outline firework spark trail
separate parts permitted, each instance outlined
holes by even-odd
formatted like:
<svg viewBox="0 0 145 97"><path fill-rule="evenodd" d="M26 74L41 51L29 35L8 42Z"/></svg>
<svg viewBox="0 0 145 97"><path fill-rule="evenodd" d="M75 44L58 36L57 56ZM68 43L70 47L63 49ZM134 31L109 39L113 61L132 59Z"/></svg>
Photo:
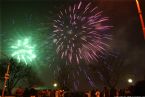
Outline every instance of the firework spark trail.
<svg viewBox="0 0 145 97"><path fill-rule="evenodd" d="M57 48L56 52L61 56L61 59L65 59L70 63L75 63L79 64L81 60L83 60L88 63L89 63L94 60L98 60L100 57L100 55L102 55L106 53L108 48L110 48L109 43L111 40L111 34L107 30L111 28L111 26L105 25L106 21L110 20L109 19L108 17L103 17L102 15L102 11L98 11L97 8L98 7L94 7L90 6L93 4L89 3L85 6L84 7L83 2L78 3L80 4L76 4L73 6L69 6L69 8L64 10L65 11L60 11L60 14L59 14L57 19L55 20L54 21L54 26L53 24L54 30L54 43L56 44Z"/></svg>
<svg viewBox="0 0 145 97"><path fill-rule="evenodd" d="M105 80L105 76L103 75L102 71L100 71L96 69L98 71L96 72L94 72L94 69L92 73L92 69L90 72L90 65L82 65L80 64L76 66L75 65L71 65L63 64L62 66L62 62L58 62L61 64L53 65L51 65L56 67L52 68L49 68L53 71L56 71L52 73L54 73L61 78L61 83L59 83L65 85L63 86L68 86L71 90L76 91L78 91L82 85L82 84L86 83L84 84L88 85L88 88L96 88L98 84L96 84L96 83L98 79L98 77L100 78L99 79L103 81ZM118 53L115 54L111 52L110 51L109 55L106 55L103 60L103 58L102 57L103 63L99 65L101 65L103 64L105 67L102 69L104 70L104 68L106 69L110 72L112 72L113 68L112 69L112 65L110 65L110 59L108 62L108 56L112 56L113 58L117 58L118 57ZM83 83L81 82L82 78L84 82ZM63 72L63 74L62 75L58 75L61 74L61 73ZM54 64L56 61L57 60L54 60ZM92 64L93 65L97 66L98 65ZM99 68L97 67L92 67L95 68ZM97 79L96 80L96 75L97 77L98 75ZM57 59L61 61L63 60ZM97 75L95 74L97 73Z"/></svg>
<svg viewBox="0 0 145 97"><path fill-rule="evenodd" d="M55 75L59 83L60 84L64 87L68 87L70 90L74 91L78 91L82 85L83 84L80 79L84 79L84 80L89 87L90 88L96 88L96 86L95 82L92 77L91 72L90 74L89 69L86 64L84 67L84 65L80 65L76 66L72 65L66 65L66 64L62 66L62 64L58 64L60 65L57 64L57 66L58 67L52 67L48 69L50 69L55 72L52 73L56 73L53 75ZM52 66L56 66L56 65L50 65Z"/></svg>
<svg viewBox="0 0 145 97"><path fill-rule="evenodd" d="M26 38L23 40L18 40L16 45L12 45L11 47L12 51L13 52L11 56L18 59L19 63L21 61L25 62L25 64L29 64L27 63L30 62L34 59L35 59L36 55L34 53L34 45L33 47L30 43L29 45L29 40L30 39Z"/></svg>

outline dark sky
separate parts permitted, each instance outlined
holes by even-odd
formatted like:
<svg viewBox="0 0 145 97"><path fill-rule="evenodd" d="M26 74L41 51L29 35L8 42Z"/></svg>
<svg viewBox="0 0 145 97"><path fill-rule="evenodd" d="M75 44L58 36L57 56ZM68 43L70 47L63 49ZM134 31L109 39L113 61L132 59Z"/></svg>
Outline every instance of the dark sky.
<svg viewBox="0 0 145 97"><path fill-rule="evenodd" d="M112 44L112 48L121 51L126 57L125 64L128 64L133 70L136 74L136 79L138 80L143 79L143 75L145 74L145 41L143 38L143 33L141 27L137 10L135 0L92 0L100 9L104 11L104 14L110 18L110 23L114 26L112 30L113 38ZM47 19L49 23L53 22L50 20L53 20L60 9L67 8L68 5L73 4L79 0L2 0L1 5L1 29L2 27L0 34L5 36L10 35L11 35L10 31L14 30L15 29L23 29L26 27L30 28L28 29L35 28L39 28L38 26L42 23L47 23ZM142 9L144 21L145 21L145 0L139 0ZM6 39L7 38L1 36L0 39L1 41ZM44 73L48 73L47 70L44 70ZM86 1L88 0L83 0Z"/></svg>

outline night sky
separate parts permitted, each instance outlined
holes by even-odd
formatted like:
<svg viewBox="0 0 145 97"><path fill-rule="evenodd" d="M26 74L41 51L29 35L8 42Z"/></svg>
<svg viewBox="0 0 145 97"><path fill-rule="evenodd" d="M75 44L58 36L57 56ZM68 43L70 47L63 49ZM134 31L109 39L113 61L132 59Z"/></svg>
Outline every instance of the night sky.
<svg viewBox="0 0 145 97"><path fill-rule="evenodd" d="M49 34L52 30L52 25L51 25L53 21L56 17L58 12L63 9L67 8L70 5L74 4L78 2L78 0L2 0L1 3L0 7L1 11L1 17L0 24L1 22L0 36L0 49L6 53L8 49L6 49L8 45L7 42L13 40L13 37L17 37L17 36L19 32L19 36L24 35L30 35L36 38L35 42L39 45L39 49L41 49L38 54L39 54L37 61L39 61L34 63L39 65L35 66L34 65L36 71L38 75L47 86L51 85L52 83L56 81L53 73L52 73L55 68L56 64L52 66L52 70L47 69L51 65L47 65L48 63L52 61L50 57L52 57L56 55L52 52L56 52L51 48L52 46L52 40L48 38ZM99 7L99 10L103 10L104 15L109 17L110 19L109 21L112 26L113 24L113 28L111 29L113 37L112 45L112 49L119 51L124 55L126 59L124 64L127 64L131 70L129 73L130 75L134 75L135 81L141 80L144 78L145 72L145 41L143 37L143 34L136 6L135 0L89 0L91 1ZM84 84L88 82L84 80L86 78L83 78L83 74L80 73L80 79L79 77L80 82L82 82L79 87L81 89L85 89L89 87L90 87L87 83L85 87ZM139 0L143 14L144 22L145 20L145 0ZM70 66L70 68L76 68L76 64L75 66ZM96 88L101 86L96 84ZM75 72L77 70L75 69L71 70ZM90 1L88 0L81 0L84 1ZM86 70L84 65L84 67L82 67ZM70 70L72 69L67 69Z"/></svg>

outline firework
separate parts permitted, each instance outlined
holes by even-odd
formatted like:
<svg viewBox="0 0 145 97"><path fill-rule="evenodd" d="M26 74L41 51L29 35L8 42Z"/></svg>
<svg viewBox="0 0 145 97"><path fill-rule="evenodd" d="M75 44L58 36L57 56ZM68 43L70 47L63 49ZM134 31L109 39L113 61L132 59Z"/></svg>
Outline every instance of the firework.
<svg viewBox="0 0 145 97"><path fill-rule="evenodd" d="M60 55L61 59L65 59L70 63L75 63L79 64L81 60L86 62L89 63L94 60L98 60L107 50L110 47L109 44L108 44L111 39L111 36L108 30L112 26L109 26L105 25L108 20L108 17L103 17L102 15L102 11L98 11L98 9L99 8L91 6L94 4L89 3L85 5L84 6L83 2L78 3L80 4L76 4L73 6L69 6L69 8L62 11L60 11L60 12L57 19L55 20L54 21L54 26L53 24L54 30L54 38L53 42L55 43L57 47L56 52Z"/></svg>
<svg viewBox="0 0 145 97"><path fill-rule="evenodd" d="M97 87L95 83L95 80L93 79L94 75L93 77L90 72L88 67L87 66L89 65L77 65L79 66L71 65L65 65L61 67L61 64L58 69L58 66L55 70L56 73L57 71L57 80L61 87L65 87L69 88L72 91L79 91L82 87L84 84L84 82L86 86L89 86L84 88L88 89L91 88L95 88ZM83 84L82 82L83 79Z"/></svg>
<svg viewBox="0 0 145 97"><path fill-rule="evenodd" d="M12 53L11 56L15 58L20 62L25 62L26 65L27 63L32 61L32 60L36 58L36 55L34 53L34 46L31 45L29 40L30 39L26 38L22 40L18 40L14 46L13 44L10 48L12 49Z"/></svg>

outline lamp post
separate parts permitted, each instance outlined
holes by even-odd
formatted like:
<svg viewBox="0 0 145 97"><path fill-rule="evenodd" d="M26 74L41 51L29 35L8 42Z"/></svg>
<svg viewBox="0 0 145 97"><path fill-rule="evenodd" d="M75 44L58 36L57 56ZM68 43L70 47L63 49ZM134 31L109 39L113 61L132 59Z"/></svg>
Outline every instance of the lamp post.
<svg viewBox="0 0 145 97"><path fill-rule="evenodd" d="M9 74L10 66L10 62L8 62L7 70L5 74L5 75L4 79L5 77L4 84L2 92L2 97L4 97L4 94L6 86L7 81L9 78Z"/></svg>
<svg viewBox="0 0 145 97"><path fill-rule="evenodd" d="M5 90L7 82L7 81L9 78L10 65L11 65L10 61L9 59L7 68L4 78L4 83L2 91L2 97L4 97ZM6 56L5 53L4 56ZM1 52L1 54L2 54L2 53Z"/></svg>
<svg viewBox="0 0 145 97"><path fill-rule="evenodd" d="M137 7L140 20L143 32L144 38L145 40L145 26L143 18L142 13L139 2L140 1L136 0L136 3Z"/></svg>

